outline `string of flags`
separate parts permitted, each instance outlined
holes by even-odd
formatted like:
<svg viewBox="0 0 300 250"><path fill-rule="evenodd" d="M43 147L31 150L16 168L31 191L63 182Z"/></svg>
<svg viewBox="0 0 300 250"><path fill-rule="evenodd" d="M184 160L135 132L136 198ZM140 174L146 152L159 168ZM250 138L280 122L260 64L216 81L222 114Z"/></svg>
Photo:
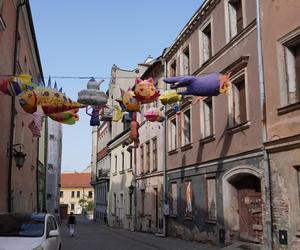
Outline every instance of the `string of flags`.
<svg viewBox="0 0 300 250"><path fill-rule="evenodd" d="M209 96L216 96L227 92L230 85L230 74L225 75L217 73L211 73L200 77L192 76L181 76L165 78L162 80L172 88L161 93L156 87L152 78L144 79L136 78L132 87L127 90L120 89L120 96L117 100L119 105L108 105L108 95L99 88L104 79L97 81L95 77L90 78L86 88L78 92L78 97L77 101L73 101L62 92L62 88L58 89L56 81L52 89L51 78L49 77L48 85L35 83L32 76L26 74L22 74L17 76L10 76L0 80L0 92L4 94L17 97L21 106L25 112L32 115L32 121L29 125L29 128L32 132L33 136L40 137L40 132L42 128L42 121L46 116L55 121L69 125L75 124L79 119L78 112L80 108L85 108L86 114L90 116L90 126L99 126L101 121L118 122L122 117L126 113L130 120L130 131L129 138L125 145L135 148L139 146L139 135L138 130L140 125L137 120L137 113L141 111L141 105L160 101L162 105L171 105L176 113L179 111L179 105L185 95L202 97ZM165 118L160 108L152 107L144 112L145 119L150 122L163 122Z"/></svg>

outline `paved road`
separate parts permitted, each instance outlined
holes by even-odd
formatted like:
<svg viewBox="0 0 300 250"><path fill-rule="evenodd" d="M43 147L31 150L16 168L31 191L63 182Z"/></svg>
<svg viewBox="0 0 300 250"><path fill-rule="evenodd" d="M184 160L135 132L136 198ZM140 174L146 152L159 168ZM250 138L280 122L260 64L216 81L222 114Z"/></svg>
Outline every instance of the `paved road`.
<svg viewBox="0 0 300 250"><path fill-rule="evenodd" d="M65 222L61 224L62 242L62 250L128 250L154 250L152 249L167 250L169 249L174 250L216 250L220 248L215 247L168 237L166 238L156 237L151 234L136 232L130 232L130 231L112 228L92 222L86 221L79 221L76 227L75 237L69 237Z"/></svg>

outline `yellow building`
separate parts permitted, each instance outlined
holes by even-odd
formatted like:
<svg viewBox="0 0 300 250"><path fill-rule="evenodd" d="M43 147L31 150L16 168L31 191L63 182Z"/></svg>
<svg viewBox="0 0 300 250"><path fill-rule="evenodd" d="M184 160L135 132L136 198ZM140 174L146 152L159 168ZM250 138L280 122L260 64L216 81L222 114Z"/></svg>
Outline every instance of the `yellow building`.
<svg viewBox="0 0 300 250"><path fill-rule="evenodd" d="M69 172L65 173L61 173L61 177L60 200L60 204L68 204L68 215L71 211L75 214L81 214L85 211L92 212L93 208L94 192L93 188L90 183L91 179L91 173L86 173Z"/></svg>

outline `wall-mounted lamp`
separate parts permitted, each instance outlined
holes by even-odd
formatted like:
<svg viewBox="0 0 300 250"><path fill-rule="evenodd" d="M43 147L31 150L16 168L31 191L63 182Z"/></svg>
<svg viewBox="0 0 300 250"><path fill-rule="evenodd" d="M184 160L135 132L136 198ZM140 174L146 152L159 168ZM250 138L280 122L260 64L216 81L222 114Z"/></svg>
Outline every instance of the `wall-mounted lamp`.
<svg viewBox="0 0 300 250"><path fill-rule="evenodd" d="M14 144L12 147L13 151L13 155L15 159L16 163L16 165L18 168L19 169L23 167L26 157L26 153L22 152L24 151L24 145L21 143L17 143L19 144Z"/></svg>
<svg viewBox="0 0 300 250"><path fill-rule="evenodd" d="M131 196L132 195L135 187L131 184L128 188L128 192Z"/></svg>

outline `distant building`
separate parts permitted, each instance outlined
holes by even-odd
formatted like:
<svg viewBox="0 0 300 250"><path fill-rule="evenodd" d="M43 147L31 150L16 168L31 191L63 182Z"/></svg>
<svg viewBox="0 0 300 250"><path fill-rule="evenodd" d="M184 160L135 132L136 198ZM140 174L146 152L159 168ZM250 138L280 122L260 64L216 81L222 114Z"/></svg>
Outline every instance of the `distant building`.
<svg viewBox="0 0 300 250"><path fill-rule="evenodd" d="M47 143L47 158L46 181L46 210L51 213L55 213L56 210L59 210L60 188L61 159L62 153L62 127L61 123L56 122L50 119L47 119L48 128L46 133Z"/></svg>
<svg viewBox="0 0 300 250"><path fill-rule="evenodd" d="M81 214L85 212L92 213L93 209L94 190L90 183L91 179L91 174L89 173L67 172L67 173L62 172L61 175L60 201L60 204L68 204L68 213L72 212L75 214ZM86 209L88 207L92 210Z"/></svg>

